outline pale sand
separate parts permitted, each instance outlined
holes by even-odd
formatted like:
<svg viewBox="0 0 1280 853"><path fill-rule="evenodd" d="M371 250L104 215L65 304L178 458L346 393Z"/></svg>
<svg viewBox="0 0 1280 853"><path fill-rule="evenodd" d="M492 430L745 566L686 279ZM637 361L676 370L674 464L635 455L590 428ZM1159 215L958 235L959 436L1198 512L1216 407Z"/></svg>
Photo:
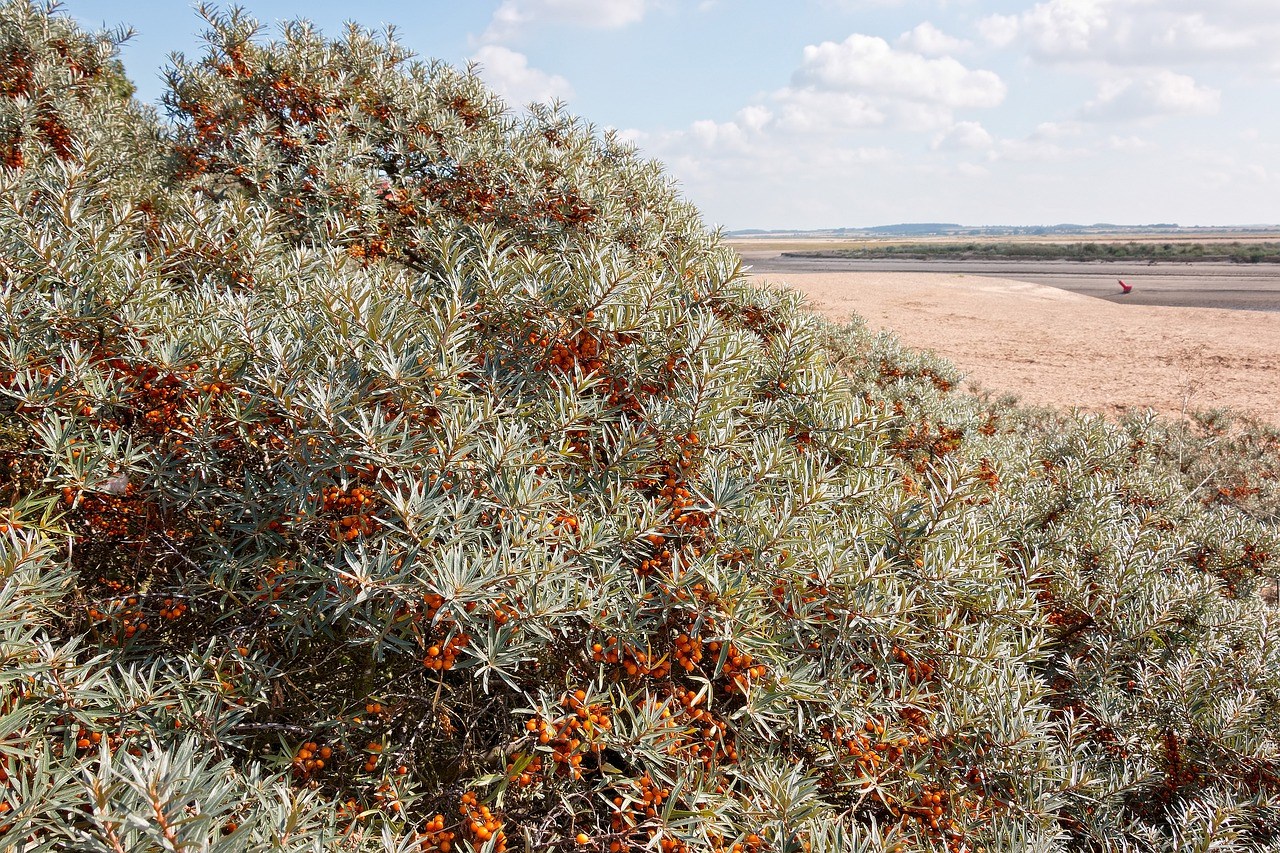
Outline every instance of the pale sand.
<svg viewBox="0 0 1280 853"><path fill-rule="evenodd" d="M1012 392L1025 402L1117 415L1128 408L1149 408L1174 417L1187 410L1229 407L1280 426L1280 312L1133 305L1094 298L1047 286L1001 279L953 274L833 272L827 273L761 273L760 279L800 290L822 314L841 322L856 312L875 330L890 330L909 346L932 350L954 363L977 387L997 393Z"/></svg>

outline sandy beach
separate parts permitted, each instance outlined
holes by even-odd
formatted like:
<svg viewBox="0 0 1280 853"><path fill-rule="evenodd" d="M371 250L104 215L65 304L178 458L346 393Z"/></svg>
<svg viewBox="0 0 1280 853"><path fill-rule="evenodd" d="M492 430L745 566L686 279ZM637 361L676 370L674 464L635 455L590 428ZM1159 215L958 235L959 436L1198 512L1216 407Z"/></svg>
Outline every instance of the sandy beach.
<svg viewBox="0 0 1280 853"><path fill-rule="evenodd" d="M909 346L933 350L955 363L975 386L998 393L1011 392L1024 401L1114 415L1131 408L1149 408L1174 417L1187 410L1228 407L1280 425L1280 311L1142 304L1118 298L1118 286L1102 298L1043 284L955 272L832 271L784 270L764 264L757 278L801 290L819 312L839 321L858 313L872 328L892 330Z"/></svg>

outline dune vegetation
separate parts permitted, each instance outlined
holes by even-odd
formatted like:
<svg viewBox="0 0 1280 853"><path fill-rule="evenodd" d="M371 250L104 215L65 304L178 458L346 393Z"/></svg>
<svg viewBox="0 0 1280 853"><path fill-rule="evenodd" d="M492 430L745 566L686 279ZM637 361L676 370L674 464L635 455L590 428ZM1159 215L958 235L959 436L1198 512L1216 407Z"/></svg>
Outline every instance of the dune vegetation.
<svg viewBox="0 0 1280 853"><path fill-rule="evenodd" d="M1195 425L1037 413L960 392L954 368L861 327L820 321L792 293L755 286L656 164L557 108L509 109L469 73L415 58L391 39L354 28L332 39L299 22L271 37L245 14L208 12L204 55L173 60L163 118L133 100L115 58L118 35L90 33L40 4L0 2L0 851L737 851L1280 850L1280 627L1267 597L1278 570L1276 431L1206 416Z"/></svg>

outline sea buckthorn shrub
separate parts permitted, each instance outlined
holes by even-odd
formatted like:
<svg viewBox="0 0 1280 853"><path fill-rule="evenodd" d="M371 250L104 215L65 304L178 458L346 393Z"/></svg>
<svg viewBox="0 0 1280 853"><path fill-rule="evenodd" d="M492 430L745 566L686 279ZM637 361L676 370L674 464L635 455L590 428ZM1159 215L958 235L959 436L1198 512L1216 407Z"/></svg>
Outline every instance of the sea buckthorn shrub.
<svg viewBox="0 0 1280 853"><path fill-rule="evenodd" d="M1177 472L1198 500L1209 506L1231 506L1273 525L1280 521L1280 427L1226 411L1189 412L1186 418L1150 426L1136 418L1134 440L1155 459Z"/></svg>
<svg viewBox="0 0 1280 853"><path fill-rule="evenodd" d="M1232 500L1221 495L1214 479L1269 481L1274 429L1257 423L1229 432L1229 413L1197 413L1191 426L1133 412L1117 425L1098 417L1019 408L1010 401L940 389L936 376L947 376L948 366L925 353L904 351L890 335L872 335L859 322L827 331L830 355L881 409L898 412L908 423L935 422L935 430L962 435L951 464L972 466L989 491L983 502L1004 539L1002 559L1022 573L1037 596L1051 654L1036 668L1060 728L1055 732L1078 781L1063 792L1059 843L1068 849L1165 849L1176 847L1270 849L1277 844L1280 698L1274 637L1277 533L1265 501ZM904 460L906 488L916 490L918 460Z"/></svg>
<svg viewBox="0 0 1280 853"><path fill-rule="evenodd" d="M105 167L111 166L118 175L105 190L115 198L144 203L149 200L168 146L161 146L153 109L132 101L133 87L116 55L118 42L131 34L128 30L88 34L63 15L51 15L43 4L8 4L0 23L0 62L5 71L0 77L0 164L13 169L51 157L64 162L91 156ZM104 143L83 151L87 132Z"/></svg>
<svg viewBox="0 0 1280 853"><path fill-rule="evenodd" d="M65 147L36 141L0 171L0 574L0 850L786 851L1231 848L1275 845L1277 659L1274 617L1253 593L1275 566L1275 533L1229 506L1207 506L1137 441L1157 428L1033 416L960 394L955 369L857 327L823 324L790 293L755 286L654 164L555 109L511 113L469 73L414 60L390 38L352 29L335 42L298 23L270 41L245 14L207 12L207 53L169 68L171 125L161 126L94 75L59 75L57 38L101 46L55 12L15 0L0 5L6 50L45 70L0 109L19 112L54 95L88 105Z"/></svg>

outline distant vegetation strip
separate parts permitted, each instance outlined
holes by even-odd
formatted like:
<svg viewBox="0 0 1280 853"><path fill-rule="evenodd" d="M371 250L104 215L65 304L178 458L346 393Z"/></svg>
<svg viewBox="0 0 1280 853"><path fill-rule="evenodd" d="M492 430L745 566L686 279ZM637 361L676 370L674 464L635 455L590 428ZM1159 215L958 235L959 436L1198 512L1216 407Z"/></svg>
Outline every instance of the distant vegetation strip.
<svg viewBox="0 0 1280 853"><path fill-rule="evenodd" d="M1251 243L1235 242L1220 245L1176 242L1087 242L1067 243L968 242L877 244L835 249L786 251L782 256L795 258L906 259L980 259L1104 261L1214 261L1244 263L1280 263L1280 242Z"/></svg>

